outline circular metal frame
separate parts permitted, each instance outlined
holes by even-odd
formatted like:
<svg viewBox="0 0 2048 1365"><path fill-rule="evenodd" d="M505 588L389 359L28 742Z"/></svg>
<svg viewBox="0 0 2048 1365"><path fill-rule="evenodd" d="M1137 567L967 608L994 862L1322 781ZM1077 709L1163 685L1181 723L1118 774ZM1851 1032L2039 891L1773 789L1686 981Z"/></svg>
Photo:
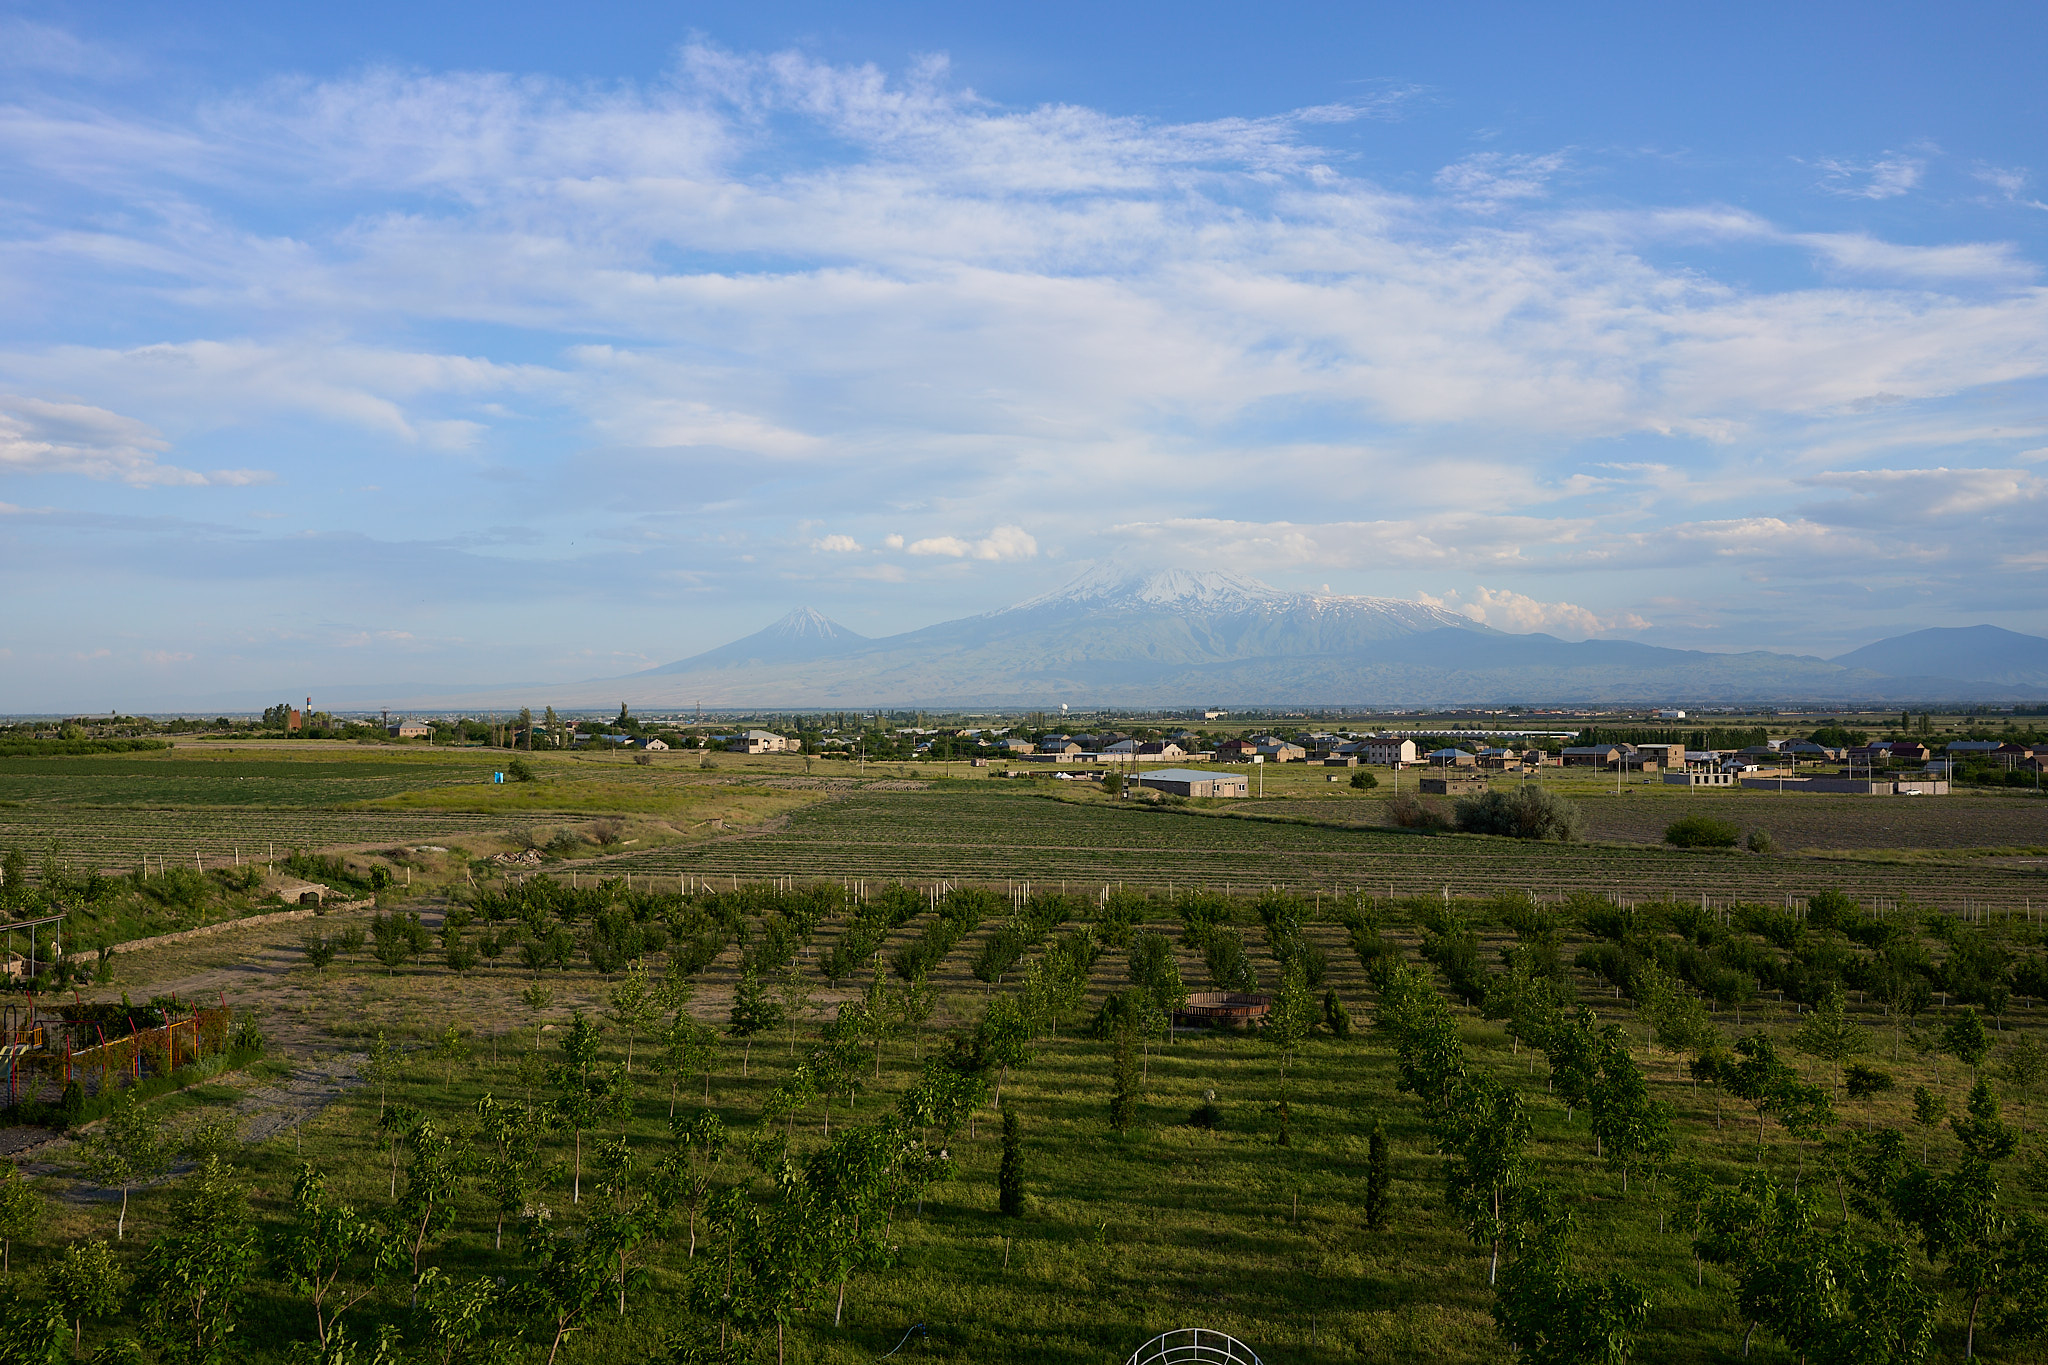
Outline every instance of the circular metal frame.
<svg viewBox="0 0 2048 1365"><path fill-rule="evenodd" d="M1251 1349L1227 1334L1213 1329L1183 1328L1164 1333L1143 1345L1128 1358L1127 1365L1262 1365Z"/></svg>

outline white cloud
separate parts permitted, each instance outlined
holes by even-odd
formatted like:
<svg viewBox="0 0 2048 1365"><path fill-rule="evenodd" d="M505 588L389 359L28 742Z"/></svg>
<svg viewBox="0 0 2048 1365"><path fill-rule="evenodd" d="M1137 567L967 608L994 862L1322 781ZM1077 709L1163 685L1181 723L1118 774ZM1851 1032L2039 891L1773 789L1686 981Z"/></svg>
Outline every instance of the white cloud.
<svg viewBox="0 0 2048 1365"><path fill-rule="evenodd" d="M1618 632L1631 632L1649 629L1652 623L1638 614L1626 611L1604 616L1571 602L1545 602L1507 589L1497 590L1480 585L1468 599L1455 589L1441 596L1419 593L1417 599L1425 604L1456 611L1479 623L1515 633L1545 632L1575 639Z"/></svg>
<svg viewBox="0 0 2048 1365"><path fill-rule="evenodd" d="M1564 152L1541 154L1476 153L1441 169L1434 178L1435 187L1471 206L1496 207L1507 201L1538 198L1546 196L1550 181L1567 165Z"/></svg>
<svg viewBox="0 0 2048 1365"><path fill-rule="evenodd" d="M1875 200L1891 198L1906 194L1919 185L1927 165L1926 156L1887 152L1871 162L1857 162L1839 159L1819 159L1814 163L1822 173L1821 188L1838 195Z"/></svg>
<svg viewBox="0 0 2048 1365"><path fill-rule="evenodd" d="M1915 465L2032 467L2034 387L2048 379L2048 300L2026 246L1991 240L1887 242L1841 202L1792 228L1714 201L1610 210L1569 202L1601 155L1585 149L1466 156L1414 194L1373 183L1319 140L1330 122L1387 115L1403 96L1253 119L1175 123L1063 105L1005 108L958 86L939 60L899 73L694 47L659 81L598 86L516 76L383 70L266 83L179 119L25 98L0 109L11 200L30 206L0 236L0 293L21 318L0 361L0 388L55 396L101 418L86 436L8 408L0 468L66 469L107 480L234 482L168 465L256 462L194 453L244 442L259 418L308 437L293 480L343 489L414 478L420 506L479 507L472 531L503 517L431 471L329 469L330 462L441 452L521 493L575 489L547 543L630 545L652 567L635 582L703 592L749 581L746 556L786 540L791 506L832 515L794 538L846 563L864 545L943 561L1061 559L1102 524L1160 551L1251 569L1451 576L1542 605L1558 595L1523 574L1729 564L1733 572L1828 573L1882 562L1884 539L1851 520L1903 517L1917 495L1981 509L1918 523L1955 562L1988 563L2028 542L2007 509L2036 507L2025 483L1800 483L1812 471ZM1820 168L1836 195L1896 198L1922 181L1931 147ZM112 347L62 317L131 316L158 344ZM2000 171L1982 194L2025 194L2025 177ZM72 212L87 185L108 211ZM704 562L653 562L696 544ZM1480 611L1535 610L1475 595Z"/></svg>
<svg viewBox="0 0 2048 1365"><path fill-rule="evenodd" d="M47 401L23 396L0 394L0 473L70 473L98 480L116 479L134 485L241 486L271 481L272 475L260 470L220 470L204 473L161 463L158 457L169 448L169 442L153 428L140 421L88 404Z"/></svg>
<svg viewBox="0 0 2048 1365"><path fill-rule="evenodd" d="M132 69L132 63L97 44L86 42L67 30L15 16L0 16L0 68L48 72L62 75L106 78L122 74Z"/></svg>
<svg viewBox="0 0 2048 1365"><path fill-rule="evenodd" d="M261 417L314 418L366 432L404 446L447 452L465 452L483 440L488 424L476 418L434 415L425 409L448 403L475 404L501 393L560 394L574 385L562 372L531 365L505 365L468 356L389 350L303 338L275 344L247 340L162 343L122 350L62 345L38 354L17 349L0 355L0 376L75 392L119 394L121 402L189 430L224 429Z"/></svg>
<svg viewBox="0 0 2048 1365"><path fill-rule="evenodd" d="M2034 266L2020 257L2011 243L1963 243L1934 247L1906 246L1882 241L1862 233L1794 234L1786 239L1807 244L1833 265L1844 270L1933 281L2006 280L2017 281L2031 278L2037 273Z"/></svg>
<svg viewBox="0 0 2048 1365"><path fill-rule="evenodd" d="M811 542L811 549L826 553L859 553L863 548L853 536L842 534L830 534Z"/></svg>
<svg viewBox="0 0 2048 1365"><path fill-rule="evenodd" d="M907 552L913 555L964 558L992 561L1014 561L1031 559L1038 554L1036 540L1019 526L1000 526L980 540L967 540L948 535L917 540L908 545Z"/></svg>

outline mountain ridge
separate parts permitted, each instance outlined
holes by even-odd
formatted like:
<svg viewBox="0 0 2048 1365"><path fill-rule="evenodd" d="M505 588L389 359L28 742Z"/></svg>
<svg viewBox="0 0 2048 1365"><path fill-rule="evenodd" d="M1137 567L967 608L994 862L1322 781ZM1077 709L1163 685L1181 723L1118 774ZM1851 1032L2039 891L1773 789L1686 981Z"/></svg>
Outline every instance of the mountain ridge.
<svg viewBox="0 0 2048 1365"><path fill-rule="evenodd" d="M634 675L545 689L543 699L561 707L624 699L640 708L686 705L822 707L890 705L1015 707L1051 704L1178 706L1212 703L1440 704L1885 702L1920 700L2019 700L2027 686L1932 675L1895 676L1861 662L1900 656L1896 642L1879 641L1848 661L1762 651L1712 653L1617 640L1566 641L1547 634L1511 634L1427 604L1388 598L1291 592L1222 570L1171 569L1143 572L1107 565L1089 567L1057 589L990 611L877 638L862 637L810 608L798 608L755 634Z"/></svg>
<svg viewBox="0 0 2048 1365"><path fill-rule="evenodd" d="M1987 624L1962 627L1931 627L1880 640L1831 660L1846 667L1871 668L1881 672L1893 671L1881 666L1889 660L1941 660L1940 674L1987 684L2025 686L2048 686L2048 640Z"/></svg>

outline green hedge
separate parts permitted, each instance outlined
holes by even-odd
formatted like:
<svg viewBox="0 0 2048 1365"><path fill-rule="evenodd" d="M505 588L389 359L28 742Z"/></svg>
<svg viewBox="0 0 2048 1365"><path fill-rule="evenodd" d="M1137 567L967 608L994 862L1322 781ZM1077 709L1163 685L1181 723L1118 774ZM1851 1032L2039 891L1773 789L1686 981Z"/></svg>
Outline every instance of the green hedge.
<svg viewBox="0 0 2048 1365"><path fill-rule="evenodd" d="M171 749L171 742L158 739L131 738L127 739L48 739L0 741L0 757L38 757L106 754Z"/></svg>

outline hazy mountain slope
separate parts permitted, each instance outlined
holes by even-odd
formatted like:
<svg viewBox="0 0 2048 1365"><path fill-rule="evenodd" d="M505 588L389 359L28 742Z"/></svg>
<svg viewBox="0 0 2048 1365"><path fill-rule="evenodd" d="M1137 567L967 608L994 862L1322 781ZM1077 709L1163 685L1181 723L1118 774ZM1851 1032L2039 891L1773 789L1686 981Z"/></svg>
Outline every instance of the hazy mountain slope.
<svg viewBox="0 0 2048 1365"><path fill-rule="evenodd" d="M753 636L629 677L520 692L519 704L670 709L695 705L773 707L1138 705L1171 706L1297 702L1376 705L1480 703L1846 703L2020 699L2027 683L1976 683L1939 676L1893 677L1848 657L1837 661L1764 652L1718 654L1607 640L1568 642L1548 635L1510 635L1437 608L1393 599L1291 593L1223 572L1174 570L1145 575L1093 569L1058 590L1005 608L880 639L864 639L814 612L800 609ZM1931 650L1870 648L1924 666ZM504 706L510 698L495 692L459 704Z"/></svg>
<svg viewBox="0 0 2048 1365"><path fill-rule="evenodd" d="M759 632L726 645L631 676L636 677L689 673L700 670L805 661L832 657L852 652L871 642L810 608L797 608Z"/></svg>
<svg viewBox="0 0 2048 1365"><path fill-rule="evenodd" d="M1883 640L1835 658L1836 664L1894 675L1931 675L2022 687L2048 687L2048 640L1986 624L1964 627L1930 628Z"/></svg>

